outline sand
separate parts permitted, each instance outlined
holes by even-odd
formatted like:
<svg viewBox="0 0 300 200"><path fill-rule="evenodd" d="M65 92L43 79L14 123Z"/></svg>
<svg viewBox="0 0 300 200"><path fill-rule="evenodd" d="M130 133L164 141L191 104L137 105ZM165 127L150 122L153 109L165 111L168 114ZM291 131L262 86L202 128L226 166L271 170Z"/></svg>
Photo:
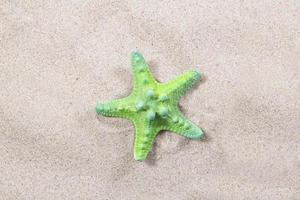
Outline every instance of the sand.
<svg viewBox="0 0 300 200"><path fill-rule="evenodd" d="M1 0L0 5L0 199L8 200L23 199L137 199L220 200L245 199L300 200L300 84L299 80L300 60L300 2L296 0L279 1L273 0L251 1L209 1L205 0L171 1L105 1L95 0L33 1ZM133 146L134 128L130 122L122 119L100 117L95 114L95 102L127 96L132 89L129 55L133 50L139 50L149 62L151 69L157 80L164 82L190 69L198 69L203 75L203 80L181 99L180 105L185 116L204 129L207 138L202 141L193 141L169 132L159 134L152 151L145 162L138 162L133 159Z"/></svg>

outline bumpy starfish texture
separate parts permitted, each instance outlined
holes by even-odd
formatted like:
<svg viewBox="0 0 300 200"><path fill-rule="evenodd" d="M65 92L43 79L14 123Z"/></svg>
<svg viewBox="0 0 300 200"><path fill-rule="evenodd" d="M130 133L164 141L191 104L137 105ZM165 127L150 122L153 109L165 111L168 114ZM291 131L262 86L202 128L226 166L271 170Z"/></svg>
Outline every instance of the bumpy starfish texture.
<svg viewBox="0 0 300 200"><path fill-rule="evenodd" d="M202 130L182 115L178 107L178 103L181 96L195 84L200 77L200 75L197 71L191 70L174 79L164 83L157 82L152 75L146 62L142 55L137 52L133 52L131 56L132 73L134 86L130 95L124 98L109 101L97 104L96 108L96 112L104 116L125 118L133 122L135 128L134 149L134 156L135 160L142 161L146 158L152 146L153 141L158 133L163 130L174 132L182 136L193 139L200 139L204 136Z"/></svg>

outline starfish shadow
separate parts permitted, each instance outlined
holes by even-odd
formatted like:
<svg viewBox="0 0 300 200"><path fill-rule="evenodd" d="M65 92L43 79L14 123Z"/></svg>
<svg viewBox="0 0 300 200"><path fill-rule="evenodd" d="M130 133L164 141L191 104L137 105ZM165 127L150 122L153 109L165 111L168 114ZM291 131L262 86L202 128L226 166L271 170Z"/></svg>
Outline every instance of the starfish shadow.
<svg viewBox="0 0 300 200"><path fill-rule="evenodd" d="M199 142L203 142L207 143L212 141L212 138L209 136L208 135L206 131L204 129L203 132L204 134L202 139L200 140L199 141Z"/></svg>
<svg viewBox="0 0 300 200"><path fill-rule="evenodd" d="M157 77L159 76L157 69L159 69L157 67L159 64L154 61L150 60L150 61L146 63L149 65L149 69L151 69L152 74L153 72L154 77ZM157 78L154 78L159 82L161 81L157 80Z"/></svg>
<svg viewBox="0 0 300 200"><path fill-rule="evenodd" d="M152 146L152 149L147 157L145 161L146 164L150 166L156 166L156 164L157 160L158 160L156 156L157 148L157 143L155 140Z"/></svg>
<svg viewBox="0 0 300 200"><path fill-rule="evenodd" d="M125 132L132 129L132 125L124 119L116 118L110 118L101 116L101 115L96 114L95 113L96 117L100 123L101 127L102 125L102 130L103 130L108 133L120 133Z"/></svg>

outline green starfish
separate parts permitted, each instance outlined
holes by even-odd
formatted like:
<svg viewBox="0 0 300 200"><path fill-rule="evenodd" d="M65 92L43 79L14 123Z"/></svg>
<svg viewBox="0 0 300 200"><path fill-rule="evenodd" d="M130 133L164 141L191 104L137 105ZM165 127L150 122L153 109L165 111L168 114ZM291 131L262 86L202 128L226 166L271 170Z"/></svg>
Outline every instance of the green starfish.
<svg viewBox="0 0 300 200"><path fill-rule="evenodd" d="M158 133L163 130L167 130L192 139L200 139L204 136L202 130L193 123L184 117L179 110L178 103L181 96L196 83L200 76L199 72L191 70L176 78L165 83L160 83L156 81L152 75L146 62L141 54L137 52L133 52L131 56L132 71L134 86L131 94L127 97L97 104L96 109L97 113L104 116L125 118L133 122L135 128L134 151L134 156L135 160L144 161L152 146L154 139Z"/></svg>

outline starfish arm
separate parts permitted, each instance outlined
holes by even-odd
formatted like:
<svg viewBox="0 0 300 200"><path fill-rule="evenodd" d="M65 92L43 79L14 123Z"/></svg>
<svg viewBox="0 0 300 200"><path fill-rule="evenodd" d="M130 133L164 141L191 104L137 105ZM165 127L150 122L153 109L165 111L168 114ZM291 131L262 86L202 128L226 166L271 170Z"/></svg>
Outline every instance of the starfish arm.
<svg viewBox="0 0 300 200"><path fill-rule="evenodd" d="M96 112L104 116L111 117L118 117L130 119L134 118L135 114L135 109L132 103L131 104L132 101L130 97L127 97L119 99L103 102L97 104L96 108Z"/></svg>
<svg viewBox="0 0 300 200"><path fill-rule="evenodd" d="M149 84L151 84L156 83L156 82L152 74L149 69L149 67L142 55L138 52L133 52L131 55L131 64L132 68L133 84L134 84L133 88L133 92L135 92L139 90L144 86L146 86Z"/></svg>
<svg viewBox="0 0 300 200"><path fill-rule="evenodd" d="M151 121L144 119L140 118L134 121L135 132L134 145L134 159L138 161L144 161L149 153L152 147L153 142L158 132L153 125Z"/></svg>
<svg viewBox="0 0 300 200"><path fill-rule="evenodd" d="M163 84L163 91L164 89L165 93L170 94L177 100L198 81L200 77L200 73L194 70L190 70L179 76Z"/></svg>
<svg viewBox="0 0 300 200"><path fill-rule="evenodd" d="M178 134L179 135L189 138L194 139L199 139L203 138L204 134L201 128L200 128L192 122L187 119L178 111L178 113L174 115L170 116L170 118L168 124L165 128L167 130Z"/></svg>

